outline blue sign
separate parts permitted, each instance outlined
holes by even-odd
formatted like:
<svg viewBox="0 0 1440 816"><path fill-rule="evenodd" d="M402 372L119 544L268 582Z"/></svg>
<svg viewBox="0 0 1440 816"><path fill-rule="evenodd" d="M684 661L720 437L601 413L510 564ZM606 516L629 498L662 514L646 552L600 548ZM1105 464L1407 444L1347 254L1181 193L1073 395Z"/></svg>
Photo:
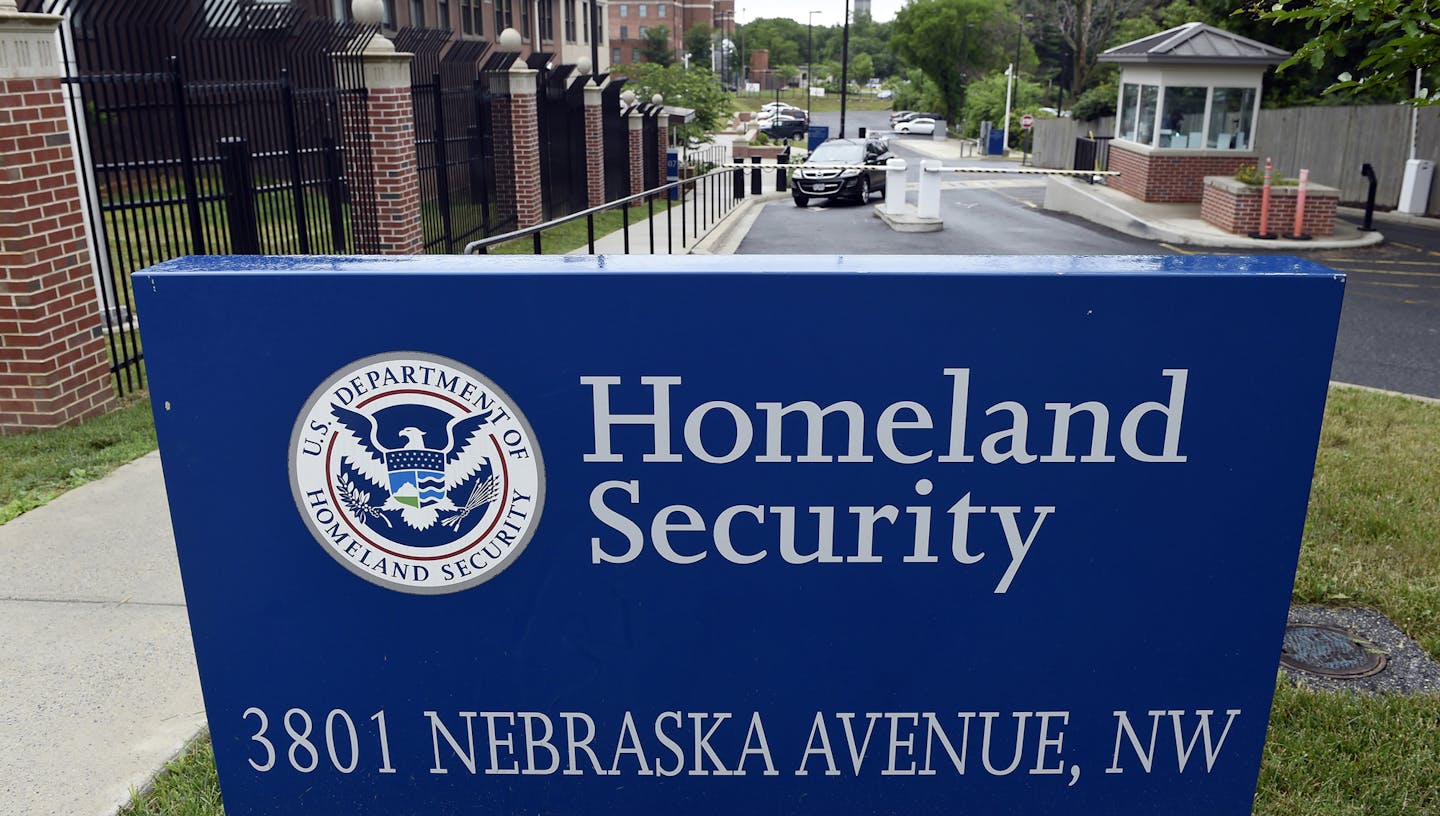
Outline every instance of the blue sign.
<svg viewBox="0 0 1440 816"><path fill-rule="evenodd" d="M666 174L668 182L674 182L679 180L679 158L678 151L674 150L668 150L666 156ZM679 188L672 188L669 192L669 200L679 200Z"/></svg>
<svg viewBox="0 0 1440 816"><path fill-rule="evenodd" d="M812 152L821 144L829 139L829 134L830 128L826 126L810 124L808 128L807 135L807 149Z"/></svg>
<svg viewBox="0 0 1440 816"><path fill-rule="evenodd" d="M1343 288L1343 276L1293 258L856 257L234 258L179 259L136 276L152 394L194 641L227 814L483 812L593 814L1248 814L1253 798L1308 495Z"/></svg>

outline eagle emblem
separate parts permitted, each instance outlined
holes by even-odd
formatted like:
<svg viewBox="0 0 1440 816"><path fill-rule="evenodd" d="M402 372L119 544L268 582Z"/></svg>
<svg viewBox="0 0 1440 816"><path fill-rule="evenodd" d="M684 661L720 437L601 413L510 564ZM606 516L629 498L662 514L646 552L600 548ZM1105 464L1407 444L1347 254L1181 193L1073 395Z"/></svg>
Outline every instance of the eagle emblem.
<svg viewBox="0 0 1440 816"><path fill-rule="evenodd" d="M347 468L379 490L388 492L388 496L378 508L380 515L369 514L389 524L387 513L398 510L399 520L415 530L428 530L448 511L455 511L444 519L447 525L457 528L470 513L480 509L494 497L496 482L484 451L485 430L493 411L452 419L445 423L442 447L427 447L427 432L410 424L394 432L404 442L396 448L380 442L378 425L371 416L333 404L331 410L341 429L337 447L342 467L341 477L353 483ZM471 481L476 482L464 507L459 507L450 499L450 491ZM482 470L489 478L477 480Z"/></svg>
<svg viewBox="0 0 1440 816"><path fill-rule="evenodd" d="M532 428L510 397L482 374L454 360L417 352L398 352L361 359L332 374L311 395L296 422L291 444L291 478L296 504L317 542L349 571L386 588L423 594L453 592L482 583L507 567L525 547L535 528L544 500L543 466Z"/></svg>

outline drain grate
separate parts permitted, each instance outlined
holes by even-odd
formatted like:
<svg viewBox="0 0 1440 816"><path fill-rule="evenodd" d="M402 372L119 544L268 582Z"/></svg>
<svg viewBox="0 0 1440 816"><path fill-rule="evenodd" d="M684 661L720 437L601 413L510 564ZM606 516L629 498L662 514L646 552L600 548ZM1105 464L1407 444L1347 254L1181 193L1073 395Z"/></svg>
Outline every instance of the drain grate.
<svg viewBox="0 0 1440 816"><path fill-rule="evenodd" d="M1373 675L1383 670L1386 664L1385 655L1342 629L1314 624L1293 624L1286 627L1282 648L1281 663L1289 668L1329 678L1358 678Z"/></svg>

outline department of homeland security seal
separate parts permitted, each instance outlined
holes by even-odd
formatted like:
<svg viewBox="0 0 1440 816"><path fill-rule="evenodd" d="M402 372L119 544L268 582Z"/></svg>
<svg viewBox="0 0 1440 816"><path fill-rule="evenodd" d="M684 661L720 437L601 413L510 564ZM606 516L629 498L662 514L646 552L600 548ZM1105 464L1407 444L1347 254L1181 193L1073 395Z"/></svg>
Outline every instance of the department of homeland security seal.
<svg viewBox="0 0 1440 816"><path fill-rule="evenodd" d="M355 574L386 588L410 593L435 594L467 589L494 577L522 552L538 523L544 500L543 463L531 427L510 398L485 376L453 360L421 353L399 352L364 358L335 372L310 396L295 425L290 446L291 481L296 503L310 530L323 549Z"/></svg>

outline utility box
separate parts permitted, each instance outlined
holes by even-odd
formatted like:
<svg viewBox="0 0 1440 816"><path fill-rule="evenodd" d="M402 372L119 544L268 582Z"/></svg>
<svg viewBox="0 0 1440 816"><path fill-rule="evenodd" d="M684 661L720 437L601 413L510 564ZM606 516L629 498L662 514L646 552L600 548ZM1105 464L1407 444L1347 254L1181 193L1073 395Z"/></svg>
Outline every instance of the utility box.
<svg viewBox="0 0 1440 816"><path fill-rule="evenodd" d="M940 141L946 140L948 136L948 129L947 122L942 119L936 119L934 129L932 135L933 140Z"/></svg>
<svg viewBox="0 0 1440 816"><path fill-rule="evenodd" d="M1430 190L1434 174L1434 161L1419 159L1409 159L1406 163L1397 210L1407 214L1423 215L1426 211Z"/></svg>

